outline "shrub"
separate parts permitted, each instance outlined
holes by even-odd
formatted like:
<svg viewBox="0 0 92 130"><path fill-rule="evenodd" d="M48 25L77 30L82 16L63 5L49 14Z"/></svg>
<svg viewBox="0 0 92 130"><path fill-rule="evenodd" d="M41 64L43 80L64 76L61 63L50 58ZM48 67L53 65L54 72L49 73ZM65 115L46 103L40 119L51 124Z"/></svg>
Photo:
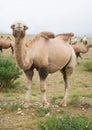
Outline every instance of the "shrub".
<svg viewBox="0 0 92 130"><path fill-rule="evenodd" d="M87 120L85 116L81 115L76 116L74 117L73 115L73 117L68 114L68 115L65 116L61 118L57 118L56 116L51 116L53 117L48 118L46 122L41 122L38 126L38 130L92 130L92 118L91 120Z"/></svg>
<svg viewBox="0 0 92 130"><path fill-rule="evenodd" d="M11 59L7 59L3 57L0 57L0 88L9 87L7 88L15 87L16 81L15 83L16 79L18 79L19 78L22 73L22 72L18 67L15 62Z"/></svg>

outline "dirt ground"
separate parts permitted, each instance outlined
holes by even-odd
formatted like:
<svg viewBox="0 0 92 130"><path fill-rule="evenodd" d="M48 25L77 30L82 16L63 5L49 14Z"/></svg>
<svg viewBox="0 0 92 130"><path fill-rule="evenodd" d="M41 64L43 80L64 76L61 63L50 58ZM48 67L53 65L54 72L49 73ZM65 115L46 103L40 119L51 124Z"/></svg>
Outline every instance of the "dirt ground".
<svg viewBox="0 0 92 130"><path fill-rule="evenodd" d="M63 116L65 114L70 113L70 115L84 115L82 114L86 115L87 118L91 118L92 116L92 108L90 107L86 107L80 106L82 107L74 106L69 106L65 108L60 108L62 107L55 106L55 108L53 108L50 112L42 114L41 111L39 115L39 112L38 112L33 108L22 109L18 108L18 109L14 111L10 111L10 112L6 110L7 111L3 110L0 110L0 130L37 130L38 124L41 123L39 122L44 120L48 117L53 116L51 115L56 114L58 116Z"/></svg>

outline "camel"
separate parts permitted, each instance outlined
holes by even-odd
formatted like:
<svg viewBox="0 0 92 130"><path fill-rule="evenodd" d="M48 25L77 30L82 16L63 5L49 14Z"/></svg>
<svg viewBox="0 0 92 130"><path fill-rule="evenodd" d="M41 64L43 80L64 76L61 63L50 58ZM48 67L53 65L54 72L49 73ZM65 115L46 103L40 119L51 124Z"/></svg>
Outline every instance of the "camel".
<svg viewBox="0 0 92 130"><path fill-rule="evenodd" d="M2 34L0 38L4 38Z"/></svg>
<svg viewBox="0 0 92 130"><path fill-rule="evenodd" d="M86 35L83 35L85 36L81 39L81 43L82 42L84 46L88 44L88 39Z"/></svg>
<svg viewBox="0 0 92 130"><path fill-rule="evenodd" d="M77 58L77 60L79 56L82 60L82 57L80 53L84 54L88 52L90 50L88 49L92 47L92 45L87 43L85 46L83 46L77 43L78 44L71 45L73 48L75 52Z"/></svg>
<svg viewBox="0 0 92 130"><path fill-rule="evenodd" d="M2 49L6 49L11 48L12 52L13 55L14 53L14 42L9 38L11 37L7 37L7 39L4 39L3 37L1 38L0 39L0 50L2 53Z"/></svg>
<svg viewBox="0 0 92 130"><path fill-rule="evenodd" d="M38 72L40 80L40 85L41 95L42 105L49 105L49 103L46 96L46 79L49 73L53 73L57 71L58 71L62 72L64 81L65 83L65 92L64 97L61 103L59 103L63 106L65 106L67 105L66 101L67 102L68 91L70 86L70 79L72 74L75 67L76 62L76 58L75 53L73 49L69 44L69 40L72 35L73 35L72 33L68 33L55 36L53 33L49 32L42 32L36 35L32 40L27 43L24 43L25 33L25 32L28 28L27 26L22 23L17 23L10 26L13 32L13 35L15 39L15 55L17 63L19 66L24 72L26 76L28 81L27 88L26 97L25 97L27 102L30 102L30 95L32 84L32 79L34 74L34 70L35 68Z"/></svg>

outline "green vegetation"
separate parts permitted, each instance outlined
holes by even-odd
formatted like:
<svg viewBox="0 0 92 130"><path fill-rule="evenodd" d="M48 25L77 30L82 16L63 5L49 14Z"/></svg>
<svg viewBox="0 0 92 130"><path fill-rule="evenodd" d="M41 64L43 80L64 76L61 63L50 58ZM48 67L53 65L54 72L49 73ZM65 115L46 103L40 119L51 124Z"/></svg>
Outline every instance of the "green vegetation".
<svg viewBox="0 0 92 130"><path fill-rule="evenodd" d="M0 99L0 108L9 112L17 110L19 108L23 109L23 105L17 102L12 102L7 100L5 101L6 100L2 101ZM3 102L4 102L4 103L3 104Z"/></svg>
<svg viewBox="0 0 92 130"><path fill-rule="evenodd" d="M19 69L14 61L8 58L9 59L2 57L0 57L0 89L3 88L13 88L19 83L15 82L17 78L18 79L19 78L22 73L23 72Z"/></svg>
<svg viewBox="0 0 92 130"><path fill-rule="evenodd" d="M72 116L68 114L66 115L65 116L61 118L62 117L58 118L55 116L53 116L49 118L44 122L41 122L38 126L38 130L92 130L92 119L88 120L87 120L85 116L81 115L76 116Z"/></svg>
<svg viewBox="0 0 92 130"><path fill-rule="evenodd" d="M81 65L82 69L89 72L92 72L92 61L86 61L87 62L83 62Z"/></svg>
<svg viewBox="0 0 92 130"><path fill-rule="evenodd" d="M45 107L47 108L41 107L33 107L37 116L42 117L49 113L51 111L51 107Z"/></svg>

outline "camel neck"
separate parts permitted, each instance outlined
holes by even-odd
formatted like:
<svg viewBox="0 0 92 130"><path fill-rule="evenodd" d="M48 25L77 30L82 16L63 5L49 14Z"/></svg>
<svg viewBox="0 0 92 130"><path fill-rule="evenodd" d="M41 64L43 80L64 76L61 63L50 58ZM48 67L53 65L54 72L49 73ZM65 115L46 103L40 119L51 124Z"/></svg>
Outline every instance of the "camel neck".
<svg viewBox="0 0 92 130"><path fill-rule="evenodd" d="M86 48L88 51L90 47L91 47L89 43L87 46L86 44Z"/></svg>
<svg viewBox="0 0 92 130"><path fill-rule="evenodd" d="M84 52L87 53L88 52L90 47L91 47L89 43L88 45L85 46L85 48Z"/></svg>
<svg viewBox="0 0 92 130"><path fill-rule="evenodd" d="M15 54L17 62L20 67L20 68L24 69L25 67L25 60L26 48L24 43L24 39L16 38L15 41Z"/></svg>

